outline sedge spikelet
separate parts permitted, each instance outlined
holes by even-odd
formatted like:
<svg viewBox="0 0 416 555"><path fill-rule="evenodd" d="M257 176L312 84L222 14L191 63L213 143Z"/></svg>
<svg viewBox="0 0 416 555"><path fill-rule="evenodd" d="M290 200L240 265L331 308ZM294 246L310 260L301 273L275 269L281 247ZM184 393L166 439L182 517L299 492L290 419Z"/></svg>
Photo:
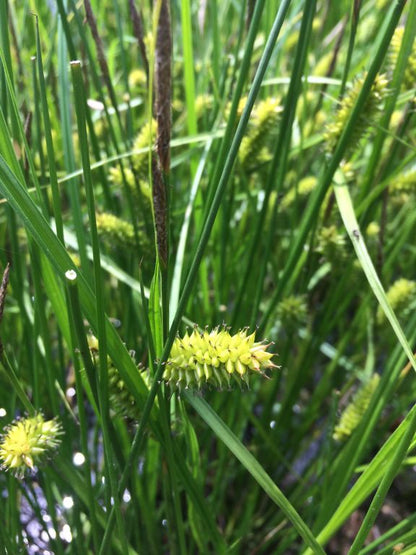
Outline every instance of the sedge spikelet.
<svg viewBox="0 0 416 555"><path fill-rule="evenodd" d="M401 85L402 90L407 91L415 88L416 84L416 42L414 42L412 50L407 59L406 67ZM389 73L393 73L399 54L403 39L404 31L404 27L397 27L391 41L388 58Z"/></svg>
<svg viewBox="0 0 416 555"><path fill-rule="evenodd" d="M301 295L292 295L283 299L279 304L277 308L277 315L284 329L288 331L293 331L304 325L307 320L307 308L305 296Z"/></svg>
<svg viewBox="0 0 416 555"><path fill-rule="evenodd" d="M166 0L161 0L156 40L155 79L155 107L157 123L157 145L158 161L163 174L168 174L170 169L170 149L171 127L172 77L171 73L172 55L172 38L170 8L170 3ZM157 203L157 199L153 200Z"/></svg>
<svg viewBox="0 0 416 555"><path fill-rule="evenodd" d="M339 233L337 227L334 225L321 228L317 236L317 242L316 251L322 255L324 259L334 265L345 260L347 257L347 249L346 251L347 244L345 235Z"/></svg>
<svg viewBox="0 0 416 555"><path fill-rule="evenodd" d="M131 198L134 213L138 221L147 221L151 212L151 191L150 186L146 178L146 176L140 179L136 179L135 173L129 168L125 168L124 173L125 183L128 187ZM123 178L121 170L119 167L112 167L110 170L110 180L116 185L121 188L123 187Z"/></svg>
<svg viewBox="0 0 416 555"><path fill-rule="evenodd" d="M371 400L372 396L378 385L380 378L379 374L373 374L367 383L366 383L358 390L353 399L347 406L341 415L339 422L334 430L333 437L336 441L345 441L350 436L360 423L365 412Z"/></svg>
<svg viewBox="0 0 416 555"><path fill-rule="evenodd" d="M273 98L268 98L258 104L252 115L250 122L248 135L242 141L239 152L239 159L242 166L246 171L252 171L262 164L270 159L270 155L267 146L267 144L270 139L270 133L274 128L282 110L278 100Z"/></svg>
<svg viewBox="0 0 416 555"><path fill-rule="evenodd" d="M389 185L389 190L391 198L395 206L402 206L411 200L410 196L416 193L416 170L410 170L395 177L393 181Z"/></svg>
<svg viewBox="0 0 416 555"><path fill-rule="evenodd" d="M120 246L123 247L134 246L134 229L132 224L121 219L110 213L104 212L102 213L96 214L96 222L98 234L109 246L114 247Z"/></svg>
<svg viewBox="0 0 416 555"><path fill-rule="evenodd" d="M27 470L33 470L35 465L44 457L51 454L60 444L60 437L63 432L61 426L56 419L49 420L45 420L42 414L39 413L34 416L20 419L13 422L6 430L0 441L0 459L2 468L9 470L19 477L22 477Z"/></svg>
<svg viewBox="0 0 416 555"><path fill-rule="evenodd" d="M125 383L122 379L118 370L114 365L110 357L107 358L108 385L110 405L115 414L137 420L140 414L134 397L128 389ZM93 361L96 367L99 363L98 348L99 350L98 340L94 335L90 334L87 338L88 344ZM146 384L150 387L150 379L149 372L140 365L136 366L137 372ZM133 360L135 354L133 351L129 352Z"/></svg>
<svg viewBox="0 0 416 555"><path fill-rule="evenodd" d="M140 412L138 408L134 397L126 386L115 366L111 362L108 366L108 381L110 405L113 411L118 415L126 417L134 420L138 420L140 416ZM150 390L151 383L149 371L140 366L136 366L138 373Z"/></svg>
<svg viewBox="0 0 416 555"><path fill-rule="evenodd" d="M213 95L207 94L198 95L195 99L195 110L196 118L199 120L203 118L207 112L211 112L214 106L214 99Z"/></svg>
<svg viewBox="0 0 416 555"><path fill-rule="evenodd" d="M211 385L218 388L229 387L232 379L241 384L241 380L248 384L249 375L255 373L263 374L265 369L277 367L271 360L274 355L266 350L269 345L259 342L255 342L255 334L247 335L247 331L243 330L233 335L224 329L220 330L216 328L210 332L206 331L200 333L195 329L189 336L187 332L183 338L177 338L172 347L163 376L163 380L174 386L190 388L199 388L204 385Z"/></svg>
<svg viewBox="0 0 416 555"><path fill-rule="evenodd" d="M372 87L350 139L349 148L344 157L348 157L357 146L360 140L366 133L370 127L371 123L382 109L384 101L388 91L387 87L388 81L385 75L379 73L373 82ZM328 152L333 152L346 125L364 83L366 75L356 79L348 93L344 97L341 102L333 122L328 125L324 136Z"/></svg>
<svg viewBox="0 0 416 555"><path fill-rule="evenodd" d="M128 79L129 87L132 93L135 94L139 93L144 94L146 90L147 78L146 73L142 69L136 68L129 73Z"/></svg>
<svg viewBox="0 0 416 555"><path fill-rule="evenodd" d="M406 318L415 305L416 289L416 282L405 278L400 278L393 283L387 292L387 299L393 310L400 316ZM377 321L380 325L385 319L384 311L379 306L377 313Z"/></svg>
<svg viewBox="0 0 416 555"><path fill-rule="evenodd" d="M140 179L146 179L148 176L148 169L149 161L147 149L150 148L154 149L157 133L157 124L155 120L152 120L151 123L148 122L144 124L140 132L135 139L133 146L133 151L140 151L144 149L146 151L133 154L132 159L133 168Z"/></svg>
<svg viewBox="0 0 416 555"><path fill-rule="evenodd" d="M314 189L318 181L315 176L306 176L298 182L296 186L291 187L284 197L281 203L282 210L290 207L297 199L300 200L306 198Z"/></svg>

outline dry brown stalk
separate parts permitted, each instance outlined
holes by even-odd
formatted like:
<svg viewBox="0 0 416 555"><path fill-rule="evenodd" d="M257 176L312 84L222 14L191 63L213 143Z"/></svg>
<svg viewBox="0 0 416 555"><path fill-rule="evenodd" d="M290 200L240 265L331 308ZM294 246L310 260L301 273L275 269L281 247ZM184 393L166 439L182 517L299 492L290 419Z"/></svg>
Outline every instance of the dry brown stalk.
<svg viewBox="0 0 416 555"><path fill-rule="evenodd" d="M140 13L136 8L134 0L129 0L130 15L131 15L133 27L133 33L137 40L142 58L143 63L145 72L148 79L149 73L149 67L145 44L144 39L144 35L142 19Z"/></svg>
<svg viewBox="0 0 416 555"><path fill-rule="evenodd" d="M162 0L158 24L156 46L156 57L155 78L156 84L155 97L156 118L158 126L157 141L157 150L160 162L160 166L165 174L169 174L170 162L170 146L171 124L171 77L172 43L169 4L167 0Z"/></svg>

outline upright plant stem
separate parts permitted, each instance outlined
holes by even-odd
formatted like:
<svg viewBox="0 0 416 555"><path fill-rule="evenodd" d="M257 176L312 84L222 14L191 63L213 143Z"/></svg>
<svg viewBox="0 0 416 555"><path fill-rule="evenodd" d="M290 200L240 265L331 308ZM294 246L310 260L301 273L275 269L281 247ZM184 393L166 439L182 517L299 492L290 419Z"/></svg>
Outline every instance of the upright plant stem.
<svg viewBox="0 0 416 555"><path fill-rule="evenodd" d="M81 64L77 61L71 62L78 130L82 157L89 221L91 229L96 305L99 347L99 369L98 392L104 444L104 453L107 473L110 483L111 496L114 502L118 526L123 547L127 551L127 543L123 520L120 509L120 502L117 489L117 478L115 474L114 455L109 432L108 376L107 359L107 335L106 330L105 301L103 291L99 244L96 223L94 197L89 155L89 148L86 131L85 108L86 103L81 71ZM111 498L107 497L107 511L111 509Z"/></svg>

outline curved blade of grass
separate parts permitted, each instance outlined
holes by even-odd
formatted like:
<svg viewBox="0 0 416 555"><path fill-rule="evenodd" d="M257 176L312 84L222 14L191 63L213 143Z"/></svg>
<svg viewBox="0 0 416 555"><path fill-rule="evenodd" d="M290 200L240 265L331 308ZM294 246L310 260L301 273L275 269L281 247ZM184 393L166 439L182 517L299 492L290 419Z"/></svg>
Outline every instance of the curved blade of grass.
<svg viewBox="0 0 416 555"><path fill-rule="evenodd" d="M409 423L408 429L405 432L399 444L393 453L393 455L389 462L388 467L383 477L366 514L360 528L350 549L349 555L356 555L360 550L372 528L377 516L381 510L384 501L394 479L400 470L404 459L406 456L409 446L416 431L416 413L414 413Z"/></svg>
<svg viewBox="0 0 416 555"><path fill-rule="evenodd" d="M365 451L371 431L374 427L386 401L394 386L395 374L390 372L384 375L377 394L372 399L362 423L361 432L357 433L345 447L345 449L334 462L331 469L331 480L326 497L327 501L321 505L317 518L316 527L322 530L342 499L343 493L346 489L356 466ZM343 176L340 171L335 175L339 184L335 185L335 194L342 217L359 259L370 285L392 325L407 356L414 362L414 357L407 340L400 326L394 313L388 303L382 286L369 256L360 232L359 227L354 211L348 189L344 186Z"/></svg>
<svg viewBox="0 0 416 555"><path fill-rule="evenodd" d="M354 485L345 496L337 508L328 522L316 538L319 543L323 545L330 539L352 513L370 494L382 480L386 473L386 465L393 460L401 442L412 424L416 416L416 406L411 409L405 419L388 439L369 464L366 469ZM314 552L308 549L304 553L304 555L312 555ZM409 450L415 447L414 441Z"/></svg>
<svg viewBox="0 0 416 555"><path fill-rule="evenodd" d="M393 73L391 85L391 93L387 99L382 118L379 125L380 132L378 132L372 144L372 153L367 167L362 186L360 189L360 197L363 201L369 193L374 176L379 163L384 142L388 135L382 130L387 129L394 110L406 67L409 62L409 57L412 52L412 47L416 32L416 4L411 1L403 38L395 69Z"/></svg>
<svg viewBox="0 0 416 555"><path fill-rule="evenodd" d="M328 166L322 173L315 191L308 205L288 255L287 261L272 298L259 326L260 334L266 325L289 281L294 268L304 247L306 238L313 226L314 221L327 192L332 183L333 177L351 140L354 130L371 90L372 85L381 66L390 43L391 38L399 21L406 2L405 0L399 0L396 4L386 25L384 34L381 39L361 91L353 108L349 119L340 137L336 148L329 162Z"/></svg>
<svg viewBox="0 0 416 555"><path fill-rule="evenodd" d="M63 223L57 177L57 171L55 159L55 155L52 137L52 131L47 96L42 57L40 41L38 17L35 14L36 30L37 67L43 121L43 125L45 136L47 151L52 197L54 213L56 224L57 235L60 241L63 242Z"/></svg>
<svg viewBox="0 0 416 555"><path fill-rule="evenodd" d="M209 208L208 213L184 287L178 305L174 318L170 327L169 334L156 370L153 383L143 409L141 420L133 442L130 458L134 459L140 451L143 442L144 432L157 392L164 369L164 363L168 357L194 284L202 259L204 251L209 239L226 187L230 178L239 147L249 118L250 113L259 90L271 56L273 51L273 47L281 30L291 0L287 0L281 5L276 17L273 29L254 78L247 102L225 161L224 167L220 176L216 176L215 180L218 184L215 188L215 194ZM230 132L227 126L228 134Z"/></svg>
<svg viewBox="0 0 416 555"><path fill-rule="evenodd" d="M416 361L411 348L401 327L396 316L389 303L386 294L375 269L368 252L359 228L348 187L342 184L335 184L334 190L339 210L344 224L365 275L372 290L391 325L395 334L416 372Z"/></svg>
<svg viewBox="0 0 416 555"><path fill-rule="evenodd" d="M334 191L340 213L347 232L352 242L359 261L371 288L391 325L394 332L414 369L416 370L416 362L411 348L392 308L389 303L385 292L369 255L358 225L348 187L342 183L335 186ZM384 478L369 510L351 548L351 553L357 553L365 539L377 514L380 510L386 494L406 453L409 444L416 428L416 421L414 416L411 422L409 433L406 433L396 450Z"/></svg>
<svg viewBox="0 0 416 555"><path fill-rule="evenodd" d="M214 411L203 399L185 391L184 396L213 431L226 445L229 449L250 473L265 492L279 507L296 529L305 542L315 554L324 554L325 552L316 540L312 532L288 500L266 472L257 460L248 450Z"/></svg>
<svg viewBox="0 0 416 555"><path fill-rule="evenodd" d="M20 217L24 225L51 263L56 272L64 278L65 272L70 269L76 269L74 263L64 247L57 238L46 219L40 212L27 191L12 171L0 153L0 191L7 200L13 209ZM139 407L143 406L148 390L138 374L134 362L113 326L106 319L106 329L108 345L108 352L119 370L123 379L134 396ZM79 273L79 288L81 303L84 313L94 330L97 330L97 320L94 296L83 276Z"/></svg>
<svg viewBox="0 0 416 555"><path fill-rule="evenodd" d="M262 210L251 244L251 255L248 259L248 263L238 298L240 302L245 290L252 267L255 254L259 242L263 224L267 219L266 214L269 207L269 199L273 188L279 196L286 174L292 135L292 130L296 109L302 86L302 78L309 49L309 44L312 32L312 26L316 10L316 1L310 1L305 6L302 16L300 34L302 38L297 45L291 78L286 98L280 126L280 130L266 184ZM275 200L272 211L272 222L267 233L267 242L262 256L264 260L259 273L250 323L251 328L255 328L263 291L266 272L267 262L273 241L277 208L278 204ZM236 315L238 310L236 306Z"/></svg>
<svg viewBox="0 0 416 555"><path fill-rule="evenodd" d="M161 378L164 370L164 363L169 355L187 303L190 297L201 262L227 185L231 175L233 167L254 102L259 90L269 62L273 52L273 48L284 22L286 13L290 4L290 0L286 0L281 5L275 20L273 28L253 81L246 105L240 120L225 161L225 165L219 178L218 184L215 188L215 194L209 209L208 213L193 259L178 305L173 321L170 328L168 337L154 377L154 382L151 388L145 405L137 434L143 434L158 388L158 382Z"/></svg>

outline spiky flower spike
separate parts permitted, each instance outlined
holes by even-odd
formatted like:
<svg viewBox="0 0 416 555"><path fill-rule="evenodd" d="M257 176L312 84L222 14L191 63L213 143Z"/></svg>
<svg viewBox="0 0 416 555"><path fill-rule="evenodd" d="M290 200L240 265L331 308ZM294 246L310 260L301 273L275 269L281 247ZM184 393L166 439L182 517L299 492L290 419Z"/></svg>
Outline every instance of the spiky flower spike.
<svg viewBox="0 0 416 555"><path fill-rule="evenodd" d="M153 148L155 144L157 132L157 124L155 120L152 120L150 124L146 123L142 128L135 140L133 146L133 151L150 148L149 147ZM146 179L148 175L148 162L149 156L147 152L142 152L136 153L132 156L132 161L134 169L139 177L139 178Z"/></svg>
<svg viewBox="0 0 416 555"><path fill-rule="evenodd" d="M346 152L345 157L348 158L348 153L351 154L352 150L357 147L360 140L370 127L372 121L383 108L385 98L388 91L388 81L385 75L378 74L373 83L371 89L351 137L349 145L349 151ZM356 79L352 87L342 100L333 122L327 126L325 135L326 145L328 152L332 153L336 146L349 118L356 101L363 86L366 75Z"/></svg>
<svg viewBox="0 0 416 555"><path fill-rule="evenodd" d="M371 376L368 382L361 386L351 402L347 406L343 412L333 434L333 438L337 441L345 441L352 433L360 423L364 414L367 409L373 394L377 387L381 377L376 373Z"/></svg>
<svg viewBox="0 0 416 555"><path fill-rule="evenodd" d="M96 223L99 236L109 245L115 247L119 247L134 246L134 229L132 224L119 218L111 213L104 212L96 214Z"/></svg>
<svg viewBox="0 0 416 555"><path fill-rule="evenodd" d="M293 331L306 324L308 313L306 301L304 295L292 295L283 299L279 304L277 308L277 315L282 325L286 331Z"/></svg>
<svg viewBox="0 0 416 555"><path fill-rule="evenodd" d="M317 242L316 251L321 254L329 262L335 266L346 259L348 253L346 239L344 235L340 234L336 226L332 225L320 229L317 236Z"/></svg>
<svg viewBox="0 0 416 555"><path fill-rule="evenodd" d="M413 42L413 48L408 58L401 86L404 91L413 89L416 81L416 44ZM388 58L387 56L390 72L392 74L397 61L403 38L404 32L404 27L397 27L391 41Z"/></svg>
<svg viewBox="0 0 416 555"><path fill-rule="evenodd" d="M274 355L266 350L269 345L262 342L255 342L255 333L248 335L245 329L232 336L227 330L216 328L210 332L206 331L200 333L195 329L190 335L186 333L184 337L175 340L162 378L170 384L180 387L199 388L205 385L210 385L221 388L225 386L229 387L232 379L241 384L241 380L248 384L249 373L259 373L264 374L265 369L278 367L270 360Z"/></svg>
<svg viewBox="0 0 416 555"><path fill-rule="evenodd" d="M389 303L398 316L402 318L407 318L415 306L416 298L416 281L405 279L407 278L400 278L391 285L386 294ZM385 321L385 315L383 310L379 306L377 313L377 322L380 324Z"/></svg>
<svg viewBox="0 0 416 555"><path fill-rule="evenodd" d="M267 147L267 141L270 140L270 135L276 124L282 110L278 99L268 98L260 103L253 112L249 127L248 135L242 140L239 152L239 159L242 166L246 171L251 171L255 169L263 163L269 161L271 156Z"/></svg>
<svg viewBox="0 0 416 555"><path fill-rule="evenodd" d="M60 436L63 432L60 423L55 419L46 421L41 413L39 413L34 416L14 421L5 431L0 443L0 459L2 468L12 471L19 477L23 476L26 470L33 470L35 464L45 456L49 454L59 446L60 442Z"/></svg>

